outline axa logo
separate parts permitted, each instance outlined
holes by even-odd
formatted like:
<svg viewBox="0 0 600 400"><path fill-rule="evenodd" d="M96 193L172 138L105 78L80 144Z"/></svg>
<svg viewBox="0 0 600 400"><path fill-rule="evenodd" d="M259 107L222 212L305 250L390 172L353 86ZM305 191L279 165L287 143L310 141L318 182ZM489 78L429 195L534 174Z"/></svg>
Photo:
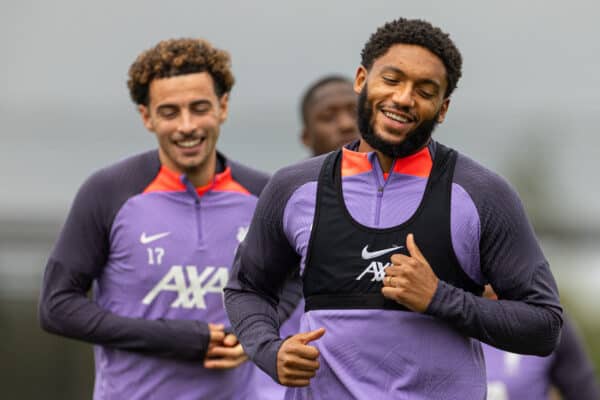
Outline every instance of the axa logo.
<svg viewBox="0 0 600 400"><path fill-rule="evenodd" d="M173 292L177 293L177 297L171 305L174 308L182 308L189 309L193 308L206 309L205 295L212 293L221 295L228 281L228 269L225 267L220 267L208 266L201 270L200 275L196 266L189 265L184 267L180 265L173 265L167 273L143 299L142 303L146 305L151 304L162 292ZM189 284L186 283L186 276Z"/></svg>
<svg viewBox="0 0 600 400"><path fill-rule="evenodd" d="M385 263L377 261L372 261L362 272L355 280L360 280L366 276L370 276L372 281L377 281L382 282L385 276L385 269L391 265L390 261ZM398 246L394 245L391 247L379 250L373 251L369 251L369 245L367 245L362 249L361 256L362 260L369 260L380 257L387 254L392 252L403 248L405 246Z"/></svg>
<svg viewBox="0 0 600 400"><path fill-rule="evenodd" d="M385 269L392 264L389 262L385 263L374 261L372 261L355 280L360 280L366 275L371 276L371 281L383 281L385 274Z"/></svg>

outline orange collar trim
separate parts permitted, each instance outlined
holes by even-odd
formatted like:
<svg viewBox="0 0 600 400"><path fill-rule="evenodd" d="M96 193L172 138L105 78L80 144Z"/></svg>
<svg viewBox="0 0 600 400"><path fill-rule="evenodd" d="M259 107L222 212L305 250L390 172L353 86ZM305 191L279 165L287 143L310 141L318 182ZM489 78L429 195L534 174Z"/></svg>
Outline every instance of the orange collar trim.
<svg viewBox="0 0 600 400"><path fill-rule="evenodd" d="M392 172L396 173L421 177L425 178L429 176L433 165L433 161L428 147L425 147L418 152L405 158L399 158L395 160ZM368 155L372 153L352 151L344 147L342 150L342 177L351 176L371 171L373 167Z"/></svg>
<svg viewBox="0 0 600 400"><path fill-rule="evenodd" d="M171 192L186 191L186 187L181 179L181 175L167 168L163 165L154 180L144 189L143 193L158 192ZM230 167L227 167L224 171L215 175L213 181L206 185L196 188L197 195L201 196L210 191L235 192L246 194L250 194L250 192L232 178Z"/></svg>

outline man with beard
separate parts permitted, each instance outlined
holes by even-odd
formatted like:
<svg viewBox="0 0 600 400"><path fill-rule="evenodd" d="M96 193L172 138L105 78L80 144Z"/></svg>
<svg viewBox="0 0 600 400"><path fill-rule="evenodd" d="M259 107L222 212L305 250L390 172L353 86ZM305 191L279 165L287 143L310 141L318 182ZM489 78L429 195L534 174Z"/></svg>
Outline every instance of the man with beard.
<svg viewBox="0 0 600 400"><path fill-rule="evenodd" d="M49 332L95 344L95 376L94 399L252 399L247 383L255 371L234 334L227 330L228 322L222 302L222 291L227 282L236 248L245 235L260 192L268 177L228 159L215 149L221 128L228 115L228 101L234 81L228 53L201 39L174 39L163 41L139 55L130 68L128 86L144 125L157 139L158 149L135 155L94 173L81 187L46 267L39 310L42 327ZM93 300L86 294L93 286Z"/></svg>
<svg viewBox="0 0 600 400"><path fill-rule="evenodd" d="M275 380L288 387L287 399L448 399L481 400L486 397L486 376L480 341L516 353L547 355L555 348L563 320L555 282L515 191L501 178L465 156L431 139L434 127L444 121L461 72L462 56L448 35L426 21L401 18L381 26L365 44L353 87L360 94L358 114L361 139L341 150L280 170L264 189L248 233L237 254L232 279L225 290L226 308L234 329L249 356ZM292 267L301 270L306 305L300 333L284 339L279 337L276 307L282 284ZM485 283L490 283L503 300L494 301L480 297Z"/></svg>

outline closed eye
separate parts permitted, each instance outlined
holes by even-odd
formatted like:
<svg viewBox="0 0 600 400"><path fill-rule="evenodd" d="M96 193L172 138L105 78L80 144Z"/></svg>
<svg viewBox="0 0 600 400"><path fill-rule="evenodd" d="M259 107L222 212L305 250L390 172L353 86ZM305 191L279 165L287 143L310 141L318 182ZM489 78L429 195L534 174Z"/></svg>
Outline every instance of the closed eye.
<svg viewBox="0 0 600 400"><path fill-rule="evenodd" d="M418 90L418 94L422 97L426 99L429 99L434 97L436 95L434 94L424 90Z"/></svg>
<svg viewBox="0 0 600 400"><path fill-rule="evenodd" d="M177 109L175 107L171 107L165 106L167 107L160 107L157 111L158 115L162 118L167 119L171 119L176 117L178 113Z"/></svg>
<svg viewBox="0 0 600 400"><path fill-rule="evenodd" d="M210 103L202 102L195 104L192 105L191 110L194 113L198 114L202 114L206 113L210 111L211 107Z"/></svg>

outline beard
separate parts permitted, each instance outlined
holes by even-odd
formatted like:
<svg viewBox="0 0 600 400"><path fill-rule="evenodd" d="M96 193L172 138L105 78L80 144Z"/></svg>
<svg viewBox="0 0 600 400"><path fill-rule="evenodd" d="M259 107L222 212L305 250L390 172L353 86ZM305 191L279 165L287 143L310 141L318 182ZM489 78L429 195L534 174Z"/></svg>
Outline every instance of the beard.
<svg viewBox="0 0 600 400"><path fill-rule="evenodd" d="M384 140L375 130L372 123L373 113L373 103L367 100L367 86L366 82L359 95L358 100L357 112L358 126L362 138L374 149L391 158L402 158L413 154L417 152L427 145L437 124L439 112L431 119L425 120L419 125L400 143L394 143Z"/></svg>

